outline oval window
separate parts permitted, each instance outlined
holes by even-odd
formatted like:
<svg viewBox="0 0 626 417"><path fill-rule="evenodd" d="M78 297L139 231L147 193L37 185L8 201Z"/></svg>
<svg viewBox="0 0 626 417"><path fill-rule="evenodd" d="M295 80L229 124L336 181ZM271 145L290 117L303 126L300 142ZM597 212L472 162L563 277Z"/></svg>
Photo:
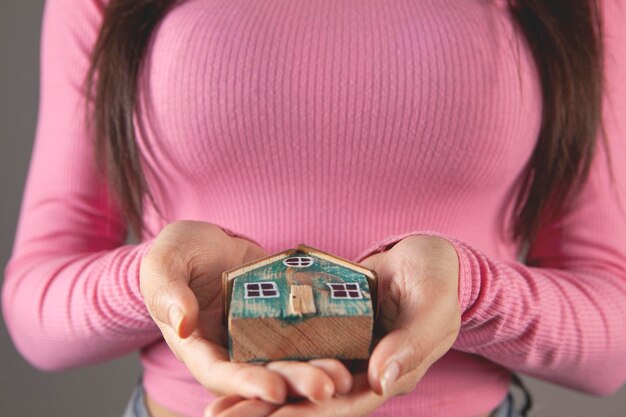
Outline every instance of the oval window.
<svg viewBox="0 0 626 417"><path fill-rule="evenodd" d="M311 257L305 256L292 256L294 257L289 257L283 260L283 265L290 267L302 268L312 266L315 260Z"/></svg>

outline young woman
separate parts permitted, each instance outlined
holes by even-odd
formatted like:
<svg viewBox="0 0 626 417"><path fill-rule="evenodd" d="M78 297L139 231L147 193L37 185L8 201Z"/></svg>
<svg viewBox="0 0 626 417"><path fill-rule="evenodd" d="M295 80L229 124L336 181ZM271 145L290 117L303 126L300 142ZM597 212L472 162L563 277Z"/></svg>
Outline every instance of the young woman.
<svg viewBox="0 0 626 417"><path fill-rule="evenodd" d="M39 125L15 245L3 289L3 308L8 328L19 351L39 369L55 370L101 362L140 348L144 373L125 414L129 416L326 416L396 416L469 417L523 415L524 409L510 400L511 372L520 372L589 393L607 395L619 389L626 379L626 221L623 191L626 184L626 52L625 7L617 0L388 0L48 0L43 27ZM221 271L302 242L375 268L383 283L380 339L365 370L348 369L340 361L278 362L262 366L228 362L219 305ZM123 244L128 230L134 228L141 239L137 245Z"/></svg>

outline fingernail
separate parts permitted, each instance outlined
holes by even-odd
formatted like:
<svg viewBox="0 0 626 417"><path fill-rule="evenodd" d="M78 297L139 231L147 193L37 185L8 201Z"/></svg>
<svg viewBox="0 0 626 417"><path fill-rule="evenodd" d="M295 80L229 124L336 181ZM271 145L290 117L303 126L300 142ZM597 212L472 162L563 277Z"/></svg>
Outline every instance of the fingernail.
<svg viewBox="0 0 626 417"><path fill-rule="evenodd" d="M184 316L181 308L176 305L173 305L169 307L168 313L168 317L169 323L176 333L179 334L180 326L182 322Z"/></svg>
<svg viewBox="0 0 626 417"><path fill-rule="evenodd" d="M389 363L389 364L383 374L381 381L382 390L384 395L386 395L390 393L391 386L393 385L399 376L400 372L400 367L397 361L393 361Z"/></svg>

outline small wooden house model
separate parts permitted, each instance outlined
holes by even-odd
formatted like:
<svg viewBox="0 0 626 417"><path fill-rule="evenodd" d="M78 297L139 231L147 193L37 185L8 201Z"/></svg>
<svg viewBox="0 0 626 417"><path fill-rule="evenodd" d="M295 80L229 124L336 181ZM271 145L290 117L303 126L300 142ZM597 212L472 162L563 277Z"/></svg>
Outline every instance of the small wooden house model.
<svg viewBox="0 0 626 417"><path fill-rule="evenodd" d="M238 362L296 359L304 360L315 358L364 359L369 357L374 322L377 305L378 280L375 272L360 265L311 247L301 244L295 249L286 250L257 260L224 272L222 277L224 317L227 322L229 334L229 348L231 360Z"/></svg>

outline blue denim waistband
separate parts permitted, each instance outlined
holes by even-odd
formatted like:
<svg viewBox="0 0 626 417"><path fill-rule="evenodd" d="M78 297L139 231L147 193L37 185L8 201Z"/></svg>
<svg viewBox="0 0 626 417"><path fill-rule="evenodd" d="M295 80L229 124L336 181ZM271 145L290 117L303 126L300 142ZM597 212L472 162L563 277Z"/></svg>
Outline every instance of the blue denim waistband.
<svg viewBox="0 0 626 417"><path fill-rule="evenodd" d="M528 414L532 406L532 398L530 393L521 379L516 374L512 374L511 381L511 386L503 403L492 413L490 417L528 417Z"/></svg>

